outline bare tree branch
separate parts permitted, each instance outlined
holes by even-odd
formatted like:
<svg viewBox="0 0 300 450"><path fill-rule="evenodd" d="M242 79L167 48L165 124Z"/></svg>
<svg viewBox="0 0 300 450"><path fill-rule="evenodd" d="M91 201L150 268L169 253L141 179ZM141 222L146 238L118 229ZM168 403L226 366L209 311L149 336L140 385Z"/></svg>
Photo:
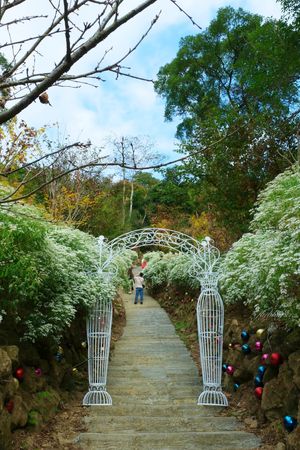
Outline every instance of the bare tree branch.
<svg viewBox="0 0 300 450"><path fill-rule="evenodd" d="M106 13L103 17L99 12L97 19L94 23L98 24L97 28L91 36L84 39L80 45L76 48L72 47L69 24L71 14L80 13L80 8L89 4L91 0L77 0L70 6L66 0L64 0L64 11L61 13L57 13L57 16L44 32L35 40L33 44L24 54L19 60L4 72L0 78L0 90L8 87L13 88L21 84L28 85L35 83L35 87L27 94L10 107L0 113L0 123L3 123L15 116L28 106L50 87L61 81L63 77L68 80L67 74L73 65L99 44L105 40L118 29L132 19L158 1L156 0L145 0L135 7L121 15L119 9L119 5L124 1L108 0L96 3L102 6ZM56 66L49 72L44 74L44 79L36 78L34 71L29 75L18 80L15 74L20 67L26 66L29 57L38 50L39 45L49 36L49 33L53 33L63 20L65 24L65 37L67 49L66 54ZM108 66L102 69L97 67L93 74L101 73L113 69L117 69L126 56L124 56L115 63ZM24 2L25 0L16 0L8 5L11 7ZM5 2L0 11L4 14L8 6ZM133 49L129 50L126 54L127 56L137 47L138 43ZM86 31L87 26L83 29Z"/></svg>
<svg viewBox="0 0 300 450"><path fill-rule="evenodd" d="M165 167L184 161L199 154L224 141L229 137L236 133L241 128L236 128L219 139L206 146L181 157L168 162L155 163L146 165L139 165L131 158L131 163L126 162L123 152L120 153L121 161L116 160L112 161L102 161L108 158L108 155L100 157L96 160L81 164L76 164L72 162L71 167L51 177L47 180L41 183L36 187L25 194L15 197L13 196L20 188L18 187L4 198L0 199L0 204L14 203L30 197L55 181L72 173L81 170L98 167L105 168L114 167L118 167L124 170L138 171L154 169L156 170ZM44 159L52 155L56 155L62 149L43 156ZM20 187L23 187L29 183L29 178L26 182L22 181ZM41 172L46 172L46 169L49 169L49 165L47 168L43 168ZM69 148L75 145L73 144L67 148ZM26 167L30 167L30 162Z"/></svg>
<svg viewBox="0 0 300 450"><path fill-rule="evenodd" d="M202 30L202 27L197 24L194 20L191 15L190 15L179 5L178 5L176 0L170 0L179 10L181 12L191 21L194 26L195 26L200 30Z"/></svg>
<svg viewBox="0 0 300 450"><path fill-rule="evenodd" d="M64 4L64 16L65 28L66 48L66 60L69 64L71 60L71 53L70 36L69 19L68 4L67 0L63 0Z"/></svg>

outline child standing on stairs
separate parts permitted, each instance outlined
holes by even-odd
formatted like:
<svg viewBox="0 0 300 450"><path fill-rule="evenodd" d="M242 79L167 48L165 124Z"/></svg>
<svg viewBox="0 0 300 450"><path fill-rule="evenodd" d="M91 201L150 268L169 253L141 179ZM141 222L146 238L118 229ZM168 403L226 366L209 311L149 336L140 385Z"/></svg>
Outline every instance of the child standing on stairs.
<svg viewBox="0 0 300 450"><path fill-rule="evenodd" d="M143 274L142 272L138 275L134 276L134 280L135 296L134 304L137 304L140 297L140 303L143 304L144 292L144 281Z"/></svg>

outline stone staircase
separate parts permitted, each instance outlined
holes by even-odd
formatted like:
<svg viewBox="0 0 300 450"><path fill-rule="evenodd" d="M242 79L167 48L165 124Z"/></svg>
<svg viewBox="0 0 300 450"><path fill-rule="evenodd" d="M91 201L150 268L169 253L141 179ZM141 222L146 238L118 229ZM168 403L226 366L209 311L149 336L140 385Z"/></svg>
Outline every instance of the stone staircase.
<svg viewBox="0 0 300 450"><path fill-rule="evenodd" d="M80 434L78 441L80 448L92 450L108 449L115 450L164 450L191 449L195 450L224 449L253 449L259 447L259 439L254 435L243 431L235 417L220 416L218 407L197 407L197 399L201 390L201 386L196 366L183 343L175 333L175 330L166 313L152 297L145 296L144 305L134 305L132 296L124 295L127 318L127 324L123 336L117 344L109 369L107 389L113 400L113 406L91 407L86 418L87 432Z"/></svg>

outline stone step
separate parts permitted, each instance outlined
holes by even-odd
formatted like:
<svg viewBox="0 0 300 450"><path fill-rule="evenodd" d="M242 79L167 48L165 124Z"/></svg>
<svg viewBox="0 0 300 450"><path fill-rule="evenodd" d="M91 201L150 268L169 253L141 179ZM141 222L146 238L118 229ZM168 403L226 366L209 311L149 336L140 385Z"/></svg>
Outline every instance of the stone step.
<svg viewBox="0 0 300 450"><path fill-rule="evenodd" d="M165 371L161 366L155 367L147 365L139 365L134 367L120 364L121 365L115 365L112 367L109 366L108 371L108 377L111 378L112 376L119 375L117 376L123 375L127 377L133 377L139 375L143 376L147 376L147 372L149 374L148 379L160 376L165 377L178 376L178 377L187 375L196 377L199 376L196 368L184 367L179 368L177 367L169 367Z"/></svg>
<svg viewBox="0 0 300 450"><path fill-rule="evenodd" d="M137 397L153 395L157 396L173 396L173 394L175 398L190 397L199 396L200 393L198 387L193 387L179 386L175 388L166 384L161 384L160 387L147 384L136 384L133 382L131 386L122 386L114 385L110 387L109 391L110 395L136 396Z"/></svg>
<svg viewBox="0 0 300 450"><path fill-rule="evenodd" d="M123 433L141 432L156 433L164 433L185 432L190 431L194 432L231 431L237 431L240 427L235 418L231 417L209 417L193 416L179 417L176 415L168 417L161 416L157 417L148 417L146 421L144 417L139 415L131 416L123 416L117 417L114 415L102 415L98 417L88 417L85 419L86 425L96 433L110 433L114 432Z"/></svg>
<svg viewBox="0 0 300 450"><path fill-rule="evenodd" d="M112 400L113 404L118 405L130 404L143 405L165 405L166 409L170 405L196 405L200 393L195 395L181 395L179 390L176 394L161 394L157 392L153 394L145 394L138 396L129 396L117 394L112 396Z"/></svg>
<svg viewBox="0 0 300 450"><path fill-rule="evenodd" d="M157 388L157 382L159 381L162 386L166 385L170 388L174 388L178 389L178 388L191 386L192 387L198 387L198 388L202 387L202 383L199 377L181 377L174 380L167 377L161 378L162 377L153 378L149 380L149 377L144 377L140 376L134 378L134 380L122 377L118 377L114 376L112 379L108 379L108 389L113 386L152 386Z"/></svg>
<svg viewBox="0 0 300 450"><path fill-rule="evenodd" d="M229 431L227 432L197 432L157 433L107 433L84 433L79 436L79 443L85 445L90 450L162 450L220 450L255 449L259 444L259 440L253 434L237 431Z"/></svg>
<svg viewBox="0 0 300 450"><path fill-rule="evenodd" d="M141 417L156 417L160 416L167 417L173 416L182 417L189 417L193 416L209 418L219 413L224 408L218 407L208 407L200 406L195 404L191 405L185 405L181 404L177 405L160 405L156 404L152 405L136 404L129 404L117 405L113 404L112 406L92 406L87 408L90 417L100 417L103 415L108 415L117 417L122 416L132 416L137 415Z"/></svg>

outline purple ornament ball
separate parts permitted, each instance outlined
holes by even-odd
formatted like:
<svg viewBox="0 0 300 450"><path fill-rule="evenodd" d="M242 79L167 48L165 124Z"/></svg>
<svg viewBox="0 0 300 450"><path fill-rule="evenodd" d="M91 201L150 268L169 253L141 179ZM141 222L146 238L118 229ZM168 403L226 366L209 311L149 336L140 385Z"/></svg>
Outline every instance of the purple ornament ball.
<svg viewBox="0 0 300 450"><path fill-rule="evenodd" d="M261 362L264 364L266 364L267 361L269 357L269 354L265 353L266 354L263 354L261 358Z"/></svg>
<svg viewBox="0 0 300 450"><path fill-rule="evenodd" d="M36 368L35 371L35 375L38 377L42 376L42 372L41 368Z"/></svg>
<svg viewBox="0 0 300 450"><path fill-rule="evenodd" d="M256 341L255 343L255 347L256 351L260 351L258 352L262 351L263 345L261 341Z"/></svg>

